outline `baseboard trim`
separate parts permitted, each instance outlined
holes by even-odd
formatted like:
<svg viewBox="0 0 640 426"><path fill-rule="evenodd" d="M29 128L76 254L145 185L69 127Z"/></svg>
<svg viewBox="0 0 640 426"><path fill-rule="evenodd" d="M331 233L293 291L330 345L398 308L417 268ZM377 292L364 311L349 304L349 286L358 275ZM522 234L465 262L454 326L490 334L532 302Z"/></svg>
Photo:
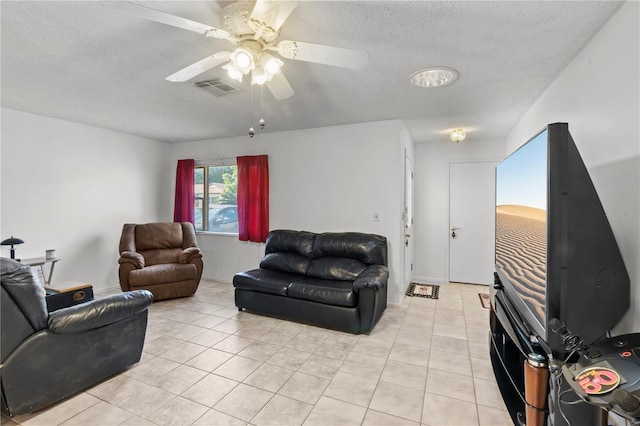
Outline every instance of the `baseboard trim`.
<svg viewBox="0 0 640 426"><path fill-rule="evenodd" d="M447 283L448 283L448 281L441 278L415 276L414 278L413 276L412 282L428 284L443 285Z"/></svg>
<svg viewBox="0 0 640 426"><path fill-rule="evenodd" d="M93 289L94 293L94 297L101 297L120 293L121 289L119 285L115 285L113 286L105 287L97 289L94 287Z"/></svg>

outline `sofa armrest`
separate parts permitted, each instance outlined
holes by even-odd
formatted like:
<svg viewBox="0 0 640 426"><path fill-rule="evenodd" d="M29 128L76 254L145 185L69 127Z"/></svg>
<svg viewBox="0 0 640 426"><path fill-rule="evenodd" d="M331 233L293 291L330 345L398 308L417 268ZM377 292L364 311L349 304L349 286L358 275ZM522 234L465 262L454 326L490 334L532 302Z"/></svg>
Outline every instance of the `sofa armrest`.
<svg viewBox="0 0 640 426"><path fill-rule="evenodd" d="M146 290L137 290L129 292L91 301L52 312L49 316L48 322L49 330L54 333L59 334L83 332L105 326L122 320L135 315L147 309L152 302L153 298L152 294Z"/></svg>
<svg viewBox="0 0 640 426"><path fill-rule="evenodd" d="M144 268L145 262L143 256L139 253L131 251L123 251L120 255L118 262L119 264L130 263L134 265L136 269L140 269Z"/></svg>
<svg viewBox="0 0 640 426"><path fill-rule="evenodd" d="M360 291L362 289L369 288L375 290L379 290L386 287L389 274L387 266L382 265L371 265L361 273L354 281L353 285L356 292Z"/></svg>
<svg viewBox="0 0 640 426"><path fill-rule="evenodd" d="M182 264L186 264L191 263L193 259L202 258L201 250L199 248L195 247L189 247L185 249L184 249L181 254L180 254L178 259L178 263Z"/></svg>

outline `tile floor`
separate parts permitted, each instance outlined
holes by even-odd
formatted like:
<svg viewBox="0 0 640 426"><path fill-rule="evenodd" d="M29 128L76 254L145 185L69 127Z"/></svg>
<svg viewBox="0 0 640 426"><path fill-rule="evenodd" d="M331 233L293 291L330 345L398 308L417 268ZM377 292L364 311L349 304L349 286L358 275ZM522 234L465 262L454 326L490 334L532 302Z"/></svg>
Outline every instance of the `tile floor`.
<svg viewBox="0 0 640 426"><path fill-rule="evenodd" d="M487 287L450 283L442 286L438 300L406 296L401 305L389 306L371 335L354 335L237 311L233 302L232 285L203 280L197 294L192 298L159 302L151 306L146 341L141 362L128 370L48 409L10 419L2 417L2 425L274 425L278 426L385 425L511 425L510 420L498 391L488 357L488 310L481 307L478 293L487 291Z"/></svg>

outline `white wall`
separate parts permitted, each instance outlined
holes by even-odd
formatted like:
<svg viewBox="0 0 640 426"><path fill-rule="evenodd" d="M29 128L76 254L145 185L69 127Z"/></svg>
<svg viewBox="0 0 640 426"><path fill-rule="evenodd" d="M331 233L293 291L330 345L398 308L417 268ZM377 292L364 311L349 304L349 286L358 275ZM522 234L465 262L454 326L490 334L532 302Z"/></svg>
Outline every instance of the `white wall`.
<svg viewBox="0 0 640 426"><path fill-rule="evenodd" d="M446 135L437 135L430 141L423 143L416 143L414 147L415 175L415 223L414 227L415 243L414 279L419 282L434 283L446 283L449 279L449 165L453 163L501 160L505 154L505 141L475 140L471 132L464 141L458 144L452 143ZM486 196L493 197L491 190Z"/></svg>
<svg viewBox="0 0 640 426"><path fill-rule="evenodd" d="M257 134L253 139L247 136L177 144L172 147L172 162L186 157L201 160L263 154L269 155L270 180L270 229L293 229L320 232L356 231L380 234L388 238L390 276L388 299L390 303L400 303L404 290L402 284L403 252L402 229L404 149L411 150L411 141L403 123L399 121L387 121L272 133ZM239 242L237 238L200 233L197 238L205 259L204 276L229 283L236 272L256 268L265 249L262 244ZM372 220L374 212L380 215L379 223Z"/></svg>
<svg viewBox="0 0 640 426"><path fill-rule="evenodd" d="M167 162L168 144L103 129L2 108L1 113L1 239L15 235L26 243L17 247L16 258L42 257L46 249L54 249L61 261L56 264L53 278L53 282L84 281L93 284L96 292L118 285L118 245L123 223L131 222L141 223L162 220L172 220L172 210L167 207L173 195L167 192L176 165ZM8 249L2 247L2 256L9 257Z"/></svg>
<svg viewBox="0 0 640 426"><path fill-rule="evenodd" d="M640 3L628 1L536 102L509 134L507 144L510 153L550 122L566 122L592 179L608 217L631 279L631 307L613 334L640 331L640 209L640 88L640 33Z"/></svg>

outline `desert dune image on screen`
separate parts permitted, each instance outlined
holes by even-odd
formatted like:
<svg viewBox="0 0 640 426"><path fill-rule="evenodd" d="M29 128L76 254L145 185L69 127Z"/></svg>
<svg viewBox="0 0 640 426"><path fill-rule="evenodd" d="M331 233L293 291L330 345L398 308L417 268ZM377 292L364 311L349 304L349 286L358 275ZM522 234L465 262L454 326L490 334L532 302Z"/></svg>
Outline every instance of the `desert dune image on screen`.
<svg viewBox="0 0 640 426"><path fill-rule="evenodd" d="M546 323L545 305L546 261L546 210L547 188L547 133L543 132L523 146L497 166L496 184L496 267L509 281L515 288L525 304L544 328Z"/></svg>

